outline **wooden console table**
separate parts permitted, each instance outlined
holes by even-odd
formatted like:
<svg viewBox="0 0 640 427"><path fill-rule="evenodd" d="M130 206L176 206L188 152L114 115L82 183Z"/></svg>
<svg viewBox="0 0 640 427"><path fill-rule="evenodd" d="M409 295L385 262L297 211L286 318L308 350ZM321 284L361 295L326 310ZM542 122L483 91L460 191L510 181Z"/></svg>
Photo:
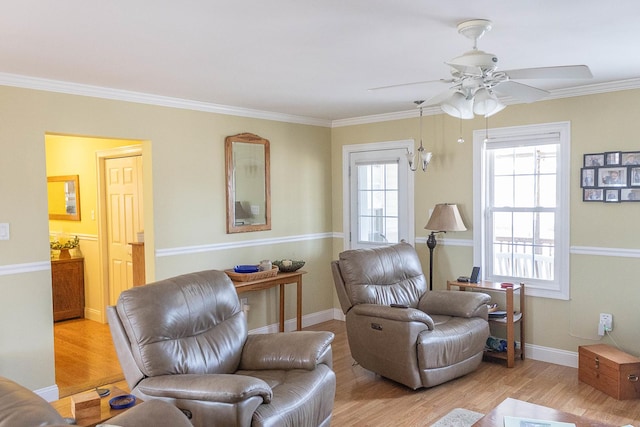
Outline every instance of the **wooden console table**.
<svg viewBox="0 0 640 427"><path fill-rule="evenodd" d="M246 292L262 290L268 289L279 285L280 302L279 307L279 331L284 332L284 300L285 290L283 285L296 283L297 289L297 330L302 330L302 275L307 272L299 270L298 271L287 273L279 273L273 277L249 281L233 281L235 287L238 294Z"/></svg>

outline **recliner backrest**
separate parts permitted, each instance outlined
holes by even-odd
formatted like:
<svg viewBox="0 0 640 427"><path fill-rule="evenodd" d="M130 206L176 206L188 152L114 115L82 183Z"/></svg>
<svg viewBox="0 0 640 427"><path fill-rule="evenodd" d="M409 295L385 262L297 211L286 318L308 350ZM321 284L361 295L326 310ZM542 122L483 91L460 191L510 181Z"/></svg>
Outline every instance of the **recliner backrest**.
<svg viewBox="0 0 640 427"><path fill-rule="evenodd" d="M139 368L145 376L152 376L176 374L199 374L232 373L237 370L247 334L247 325L233 283L223 271L209 270L175 277L121 292L117 305L117 312L131 344L131 352Z"/></svg>
<svg viewBox="0 0 640 427"><path fill-rule="evenodd" d="M339 273L344 283L345 292L352 305L363 304L375 304L388 305L392 303L406 304L412 307L417 307L418 302L427 290L427 285L418 256L413 246L407 243L400 243L395 245L373 248L348 250L341 253L338 261Z"/></svg>

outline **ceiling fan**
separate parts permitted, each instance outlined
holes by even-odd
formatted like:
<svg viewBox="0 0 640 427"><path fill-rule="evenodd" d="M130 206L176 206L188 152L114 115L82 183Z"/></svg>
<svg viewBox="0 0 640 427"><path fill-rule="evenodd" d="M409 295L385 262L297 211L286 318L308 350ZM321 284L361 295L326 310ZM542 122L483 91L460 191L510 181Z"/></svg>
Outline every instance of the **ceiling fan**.
<svg viewBox="0 0 640 427"><path fill-rule="evenodd" d="M474 19L459 23L457 27L459 33L474 41L473 49L445 63L451 67L451 78L434 81L418 82L388 86L370 89L374 90L436 82L450 84L449 89L423 102L421 107L439 104L442 110L449 115L463 119L472 119L476 114L488 117L506 108L496 96L496 92L528 103L542 99L551 93L545 90L514 81L522 79L585 79L593 77L588 66L582 65L557 66L499 71L497 67L498 59L496 55L478 49L477 41L492 28L492 22L484 19Z"/></svg>

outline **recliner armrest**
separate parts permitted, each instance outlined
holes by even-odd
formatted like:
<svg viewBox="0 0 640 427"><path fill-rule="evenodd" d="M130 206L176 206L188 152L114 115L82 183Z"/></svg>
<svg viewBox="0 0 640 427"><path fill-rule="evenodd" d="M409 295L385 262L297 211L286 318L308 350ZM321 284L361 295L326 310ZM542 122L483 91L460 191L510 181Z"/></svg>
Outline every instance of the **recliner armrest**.
<svg viewBox="0 0 640 427"><path fill-rule="evenodd" d="M424 323L430 331L434 329L434 321L429 315L420 309L410 308L400 308L375 304L359 304L350 309L353 314L375 317L404 322L417 322Z"/></svg>
<svg viewBox="0 0 640 427"><path fill-rule="evenodd" d="M300 369L313 370L317 365L334 339L334 334L330 332L316 331L297 331L280 333L248 335L242 354L239 369L244 370L279 370Z"/></svg>
<svg viewBox="0 0 640 427"><path fill-rule="evenodd" d="M253 396L261 396L265 403L270 403L272 396L272 388L264 381L255 377L233 374L173 374L146 378L138 384L137 389L148 396L203 401L229 403L235 403L243 401Z"/></svg>
<svg viewBox="0 0 640 427"><path fill-rule="evenodd" d="M418 308L432 315L444 315L469 318L474 317L481 317L486 320L488 316L488 312L487 305L491 299L489 295L480 292L454 291L443 290L441 291L430 291L425 294L419 302Z"/></svg>

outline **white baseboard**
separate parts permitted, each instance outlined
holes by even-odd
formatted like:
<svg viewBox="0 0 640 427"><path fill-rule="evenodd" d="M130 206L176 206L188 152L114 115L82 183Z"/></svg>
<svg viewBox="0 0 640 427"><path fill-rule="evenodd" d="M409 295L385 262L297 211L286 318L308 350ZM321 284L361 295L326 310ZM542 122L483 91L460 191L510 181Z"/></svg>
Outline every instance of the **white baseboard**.
<svg viewBox="0 0 640 427"><path fill-rule="evenodd" d="M525 344L525 358L561 365L576 368L578 368L578 353L569 351L529 344Z"/></svg>
<svg viewBox="0 0 640 427"><path fill-rule="evenodd" d="M54 384L54 385L40 389L36 390L34 390L34 394L35 393L44 399L48 402L50 402L55 401L59 399L59 391L58 386Z"/></svg>
<svg viewBox="0 0 640 427"><path fill-rule="evenodd" d="M304 315L302 319L302 326L306 327L332 320L334 320L334 309L330 309L319 312ZM250 330L249 334L256 334L273 333L278 332L279 326L278 324L272 324L259 328ZM295 331L297 327L297 322L295 318L286 320L284 326L284 331Z"/></svg>
<svg viewBox="0 0 640 427"><path fill-rule="evenodd" d="M84 318L87 319L101 323L102 323L102 312L99 310L94 309L85 307L84 314Z"/></svg>
<svg viewBox="0 0 640 427"><path fill-rule="evenodd" d="M529 344L525 344L525 357L530 359L576 368L578 367L578 353L569 351ZM331 320L345 321L345 316L341 309L335 308L303 316L303 327L311 326L320 323ZM278 324L273 324L264 327L251 330L249 333L254 334L273 333L278 331ZM285 322L285 331L293 331L296 327L296 319L290 319Z"/></svg>

